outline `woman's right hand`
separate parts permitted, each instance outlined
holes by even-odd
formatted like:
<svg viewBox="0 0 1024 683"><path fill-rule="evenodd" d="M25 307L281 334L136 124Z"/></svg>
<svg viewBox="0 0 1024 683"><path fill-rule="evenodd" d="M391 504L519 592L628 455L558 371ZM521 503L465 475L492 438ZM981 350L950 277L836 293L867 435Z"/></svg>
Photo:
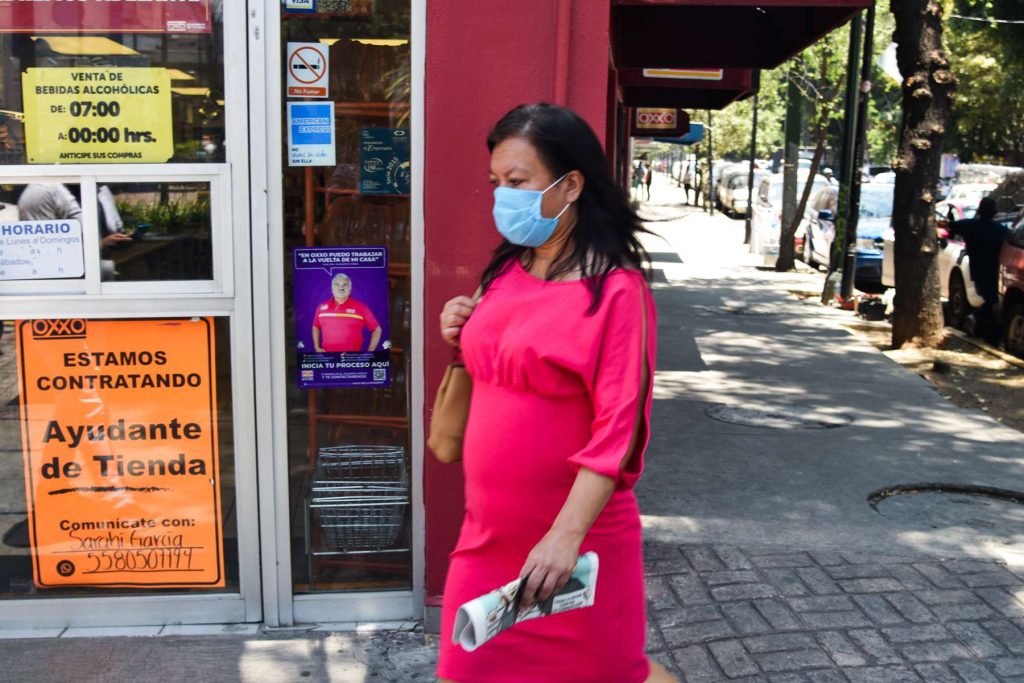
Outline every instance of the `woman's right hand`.
<svg viewBox="0 0 1024 683"><path fill-rule="evenodd" d="M440 322L441 334L445 341L454 346L458 346L462 328L470 317L478 302L469 296L458 296L448 301L445 305L440 316Z"/></svg>

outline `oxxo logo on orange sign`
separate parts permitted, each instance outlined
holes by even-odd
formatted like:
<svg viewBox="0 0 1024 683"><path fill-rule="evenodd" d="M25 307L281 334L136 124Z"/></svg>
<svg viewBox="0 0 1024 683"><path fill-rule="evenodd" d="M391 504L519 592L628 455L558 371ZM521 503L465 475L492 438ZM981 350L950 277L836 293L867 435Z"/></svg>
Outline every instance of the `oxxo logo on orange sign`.
<svg viewBox="0 0 1024 683"><path fill-rule="evenodd" d="M87 328L85 319L40 319L31 321L32 339L79 339L85 337Z"/></svg>
<svg viewBox="0 0 1024 683"><path fill-rule="evenodd" d="M677 109L646 108L637 109L636 120L638 128L673 129L677 127Z"/></svg>

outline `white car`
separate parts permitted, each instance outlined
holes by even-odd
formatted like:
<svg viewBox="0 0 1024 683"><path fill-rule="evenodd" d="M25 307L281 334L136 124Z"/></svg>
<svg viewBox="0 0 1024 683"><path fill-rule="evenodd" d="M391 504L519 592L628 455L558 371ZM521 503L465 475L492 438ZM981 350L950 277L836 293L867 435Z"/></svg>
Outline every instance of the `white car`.
<svg viewBox="0 0 1024 683"><path fill-rule="evenodd" d="M751 220L751 235L750 252L760 256L765 267L773 267L778 259L781 231L782 215L783 173L762 176L754 200L754 205ZM828 179L820 174L815 177L812 187L812 197L819 190L829 185ZM807 172L800 170L798 174L797 193L798 201L808 177Z"/></svg>
<svg viewBox="0 0 1024 683"><path fill-rule="evenodd" d="M727 183L728 187L726 197L723 201L723 211L730 213L735 217L747 215L749 169L742 172L729 176ZM754 182L755 193L761 178L765 173L759 169L755 171Z"/></svg>
<svg viewBox="0 0 1024 683"><path fill-rule="evenodd" d="M946 304L946 313L951 325L961 329L971 311L984 303L984 299L980 296L970 275L969 260L965 245L961 242L942 238L940 242L941 250L938 255L938 264L941 294L942 299ZM884 234L882 284L889 287L895 287L894 244L894 232L890 227Z"/></svg>
<svg viewBox="0 0 1024 683"><path fill-rule="evenodd" d="M949 219L956 220L969 219L974 217L981 199L991 193L998 186L993 183L955 184L943 201L936 204L935 210L939 219Z"/></svg>

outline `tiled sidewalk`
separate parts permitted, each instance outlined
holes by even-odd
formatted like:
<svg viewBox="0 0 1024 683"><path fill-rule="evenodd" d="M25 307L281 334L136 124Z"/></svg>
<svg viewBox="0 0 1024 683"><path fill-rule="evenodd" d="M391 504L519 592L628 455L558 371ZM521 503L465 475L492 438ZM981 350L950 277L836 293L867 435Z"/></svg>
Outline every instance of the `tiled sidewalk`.
<svg viewBox="0 0 1024 683"><path fill-rule="evenodd" d="M944 682L1024 681L1024 578L996 561L950 560L849 553L741 549L725 546L649 544L646 548L649 622L648 649L652 656L692 683L728 680L813 683L913 681Z"/></svg>

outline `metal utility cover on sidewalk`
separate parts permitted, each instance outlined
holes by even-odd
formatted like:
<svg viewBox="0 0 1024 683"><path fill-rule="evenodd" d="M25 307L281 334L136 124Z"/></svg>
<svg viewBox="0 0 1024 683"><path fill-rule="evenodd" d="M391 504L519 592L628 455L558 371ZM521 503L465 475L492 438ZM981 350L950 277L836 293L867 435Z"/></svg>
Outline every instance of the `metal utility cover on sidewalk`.
<svg viewBox="0 0 1024 683"><path fill-rule="evenodd" d="M786 430L805 430L830 429L848 425L851 421L846 416L836 413L829 413L807 406L785 405L750 407L719 405L703 410L706 416L717 421L749 427Z"/></svg>
<svg viewBox="0 0 1024 683"><path fill-rule="evenodd" d="M612 17L613 57L616 68L657 66L663 68L773 68L847 21L857 12L868 7L872 0L613 0Z"/></svg>

